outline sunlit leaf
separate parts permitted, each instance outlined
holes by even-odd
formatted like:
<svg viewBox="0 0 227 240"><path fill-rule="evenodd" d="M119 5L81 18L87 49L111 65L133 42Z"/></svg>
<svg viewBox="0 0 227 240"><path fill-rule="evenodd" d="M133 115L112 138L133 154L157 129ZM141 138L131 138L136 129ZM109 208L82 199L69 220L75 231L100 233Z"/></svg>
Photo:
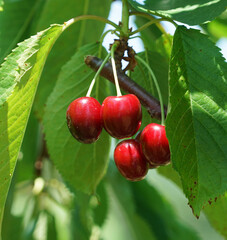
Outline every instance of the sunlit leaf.
<svg viewBox="0 0 227 240"><path fill-rule="evenodd" d="M42 32L41 32L25 41L19 44L19 45L9 56L0 69L0 89L4 89L1 93L0 98L2 105L0 105L0 114L1 118L0 125L0 218L2 215L4 206L9 186L14 170L26 127L31 108L39 79L47 56L52 46L57 38L62 32L64 25L54 25Z"/></svg>
<svg viewBox="0 0 227 240"><path fill-rule="evenodd" d="M227 179L225 170L227 167L227 110L227 81L227 64L224 60L218 49L207 37L196 30L189 30L184 27L179 27L175 34L171 59L170 74L170 111L167 117L166 126L167 136L169 140L171 152L171 159L173 166L181 176L183 189L196 216L198 216L202 207L213 201L218 196L224 193L227 189Z"/></svg>
<svg viewBox="0 0 227 240"><path fill-rule="evenodd" d="M220 15L225 9L227 4L227 0L199 0L195 1L191 0L178 0L174 1L156 0L149 1L147 0L128 0L130 3L136 10L157 15L164 17L171 18L178 21L191 25L195 25L203 23L207 21L213 20L216 16Z"/></svg>
<svg viewBox="0 0 227 240"><path fill-rule="evenodd" d="M5 56L7 56L13 48L15 48L17 43L22 40L21 39L21 38L29 24L33 16L38 3L38 1L36 0L25 0L11 1L7 0L6 2L5 0L3 7L4 7L4 11L0 12L0 63L2 63ZM2 5L1 6L2 1L0 1L0 9Z"/></svg>

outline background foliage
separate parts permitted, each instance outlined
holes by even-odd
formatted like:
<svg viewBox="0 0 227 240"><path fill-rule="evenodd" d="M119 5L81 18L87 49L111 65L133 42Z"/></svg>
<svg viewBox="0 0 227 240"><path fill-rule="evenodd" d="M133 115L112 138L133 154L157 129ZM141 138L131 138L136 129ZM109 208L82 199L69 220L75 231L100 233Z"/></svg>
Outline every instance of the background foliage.
<svg viewBox="0 0 227 240"><path fill-rule="evenodd" d="M91 145L83 145L73 139L66 126L65 113L68 105L73 99L85 95L94 72L85 65L83 60L85 55L94 55L104 58L106 51L99 43L105 24L88 20L75 23L63 33L65 27L63 23L73 17L85 14L93 14L107 18L111 7L111 1L71 0L61 1L57 0L5 0L0 2L0 45L0 134L0 198L1 236L3 240L26 239L82 239L152 239L196 239L217 240L227 238L227 176L225 171L227 163L227 72L226 62L215 44L221 37L226 37L227 21L226 11L227 1L223 0L183 1L148 1L128 0L131 10L163 17L170 21L177 20L179 25L176 30L174 36L168 35L161 24L153 25L141 32L144 50L138 54L149 63L159 82L164 101L169 108L166 125L167 135L170 143L172 164L149 172L145 180L137 183L130 183L119 174L113 162L112 155L116 141L103 132L98 142ZM149 91L153 96L158 97L152 79L142 65L139 64L131 74L132 79ZM93 94L101 103L105 97L115 93L113 85L100 77ZM149 19L137 15L132 18L138 28L147 23ZM147 112L143 110L143 126L156 120L150 118ZM191 29L192 25L200 25L201 31ZM183 22L191 26L185 27ZM187 203L192 207L192 212Z"/></svg>

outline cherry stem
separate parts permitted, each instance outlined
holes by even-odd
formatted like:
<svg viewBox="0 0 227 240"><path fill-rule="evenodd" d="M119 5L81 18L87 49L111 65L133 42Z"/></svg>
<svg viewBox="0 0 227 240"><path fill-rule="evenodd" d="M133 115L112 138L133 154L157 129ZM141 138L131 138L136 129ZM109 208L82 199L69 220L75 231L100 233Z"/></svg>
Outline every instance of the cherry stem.
<svg viewBox="0 0 227 240"><path fill-rule="evenodd" d="M65 27L64 25L63 31L74 23L75 23L81 20L95 20L103 22L110 25L114 27L117 31L122 32L119 26L113 22L107 19L100 16L92 15L81 15L83 16L79 16L71 19L64 23Z"/></svg>
<svg viewBox="0 0 227 240"><path fill-rule="evenodd" d="M117 74L116 66L114 57L114 53L118 45L118 43L116 43L112 45L111 52L111 59L113 72L115 83L117 94L117 96L122 96L119 84L119 82Z"/></svg>
<svg viewBox="0 0 227 240"><path fill-rule="evenodd" d="M121 19L122 25L122 37L124 37L128 38L129 32L129 15L128 4L127 0L122 0L122 21Z"/></svg>
<svg viewBox="0 0 227 240"><path fill-rule="evenodd" d="M161 110L159 101L155 98L143 88L135 82L129 77L121 70L117 70L119 82L120 87L125 91L129 93L131 93L137 96L141 103L147 110L151 117L160 120L161 118ZM102 63L102 60L97 57L93 56L87 56L85 59L85 63L92 69L97 72ZM100 73L100 75L108 80L113 83L115 83L114 77L113 74L113 70L111 64L107 62L103 68ZM168 108L164 107L165 114L167 113L167 109Z"/></svg>
<svg viewBox="0 0 227 240"><path fill-rule="evenodd" d="M86 95L86 97L90 97L91 93L95 83L96 79L100 73L102 69L107 62L110 56L111 56L111 52L110 51L100 66L93 79L89 87L88 91Z"/></svg>
<svg viewBox="0 0 227 240"><path fill-rule="evenodd" d="M140 12L130 12L129 15L131 16L135 15L133 16L140 16L146 18L150 20L152 20L157 19L152 16L146 13ZM162 19L158 19L156 20L163 21L167 21L171 23L176 27L178 27L178 24L176 23L171 19L167 17L163 17L156 12L156 14L154 15L162 17L160 18Z"/></svg>
<svg viewBox="0 0 227 240"><path fill-rule="evenodd" d="M147 68L151 75L155 84L155 86L157 90L160 103L161 109L161 123L164 127L165 117L164 110L164 106L162 96L159 85L154 73L147 62L143 60L143 59L136 55L135 58L139 61Z"/></svg>
<svg viewBox="0 0 227 240"><path fill-rule="evenodd" d="M145 24L136 30L132 32L129 34L130 36L135 34L144 30L148 27L153 24L158 23L161 21L163 21L163 19L154 19L150 21Z"/></svg>

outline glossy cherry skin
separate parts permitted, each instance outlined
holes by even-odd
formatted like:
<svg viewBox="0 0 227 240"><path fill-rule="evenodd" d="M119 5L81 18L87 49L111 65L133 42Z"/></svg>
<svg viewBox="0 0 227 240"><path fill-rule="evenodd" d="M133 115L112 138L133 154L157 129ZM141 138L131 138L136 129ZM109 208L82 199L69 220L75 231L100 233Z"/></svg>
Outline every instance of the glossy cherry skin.
<svg viewBox="0 0 227 240"><path fill-rule="evenodd" d="M151 164L156 165L164 165L170 162L170 153L168 140L166 136L165 126L160 125L155 123L150 123L152 124L147 125L142 132L140 138L140 142L142 151L146 158Z"/></svg>
<svg viewBox="0 0 227 240"><path fill-rule="evenodd" d="M141 125L142 114L140 102L136 96L132 94L120 96L110 96L106 98L103 102L101 111L102 113L103 124L105 129L111 136L119 139L124 138L131 137L137 132Z"/></svg>
<svg viewBox="0 0 227 240"><path fill-rule="evenodd" d="M148 169L148 163L144 158L142 154L141 155L140 145L136 140L132 139L130 140L125 140L119 143L116 147L114 153L114 159L117 167L121 174L127 179L131 181L137 181L141 180L146 176Z"/></svg>
<svg viewBox="0 0 227 240"><path fill-rule="evenodd" d="M73 101L68 107L66 116L68 128L73 136L75 138L82 143L86 143L86 144L95 142L98 139L103 127L102 123L101 112L101 106L99 102L95 99L91 97L82 97Z"/></svg>
<svg viewBox="0 0 227 240"><path fill-rule="evenodd" d="M153 169L158 167L158 165L155 165L149 162L144 155L142 151L141 144L140 144L141 152L141 153L148 163L148 165L149 169ZM142 131L139 131L137 135L136 136L135 140L139 143L140 143L140 136L141 136Z"/></svg>

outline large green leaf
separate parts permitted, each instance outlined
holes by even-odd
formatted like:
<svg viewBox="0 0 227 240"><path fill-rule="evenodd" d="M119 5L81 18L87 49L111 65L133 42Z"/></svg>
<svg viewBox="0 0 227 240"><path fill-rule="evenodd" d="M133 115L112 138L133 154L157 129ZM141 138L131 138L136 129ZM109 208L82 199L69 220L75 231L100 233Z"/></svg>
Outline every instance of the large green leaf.
<svg viewBox="0 0 227 240"><path fill-rule="evenodd" d="M227 85L226 81L227 77L227 64L224 60L218 49L207 37L196 30L189 30L184 27L178 27L175 34L174 38L170 70L170 111L167 117L166 126L167 136L169 140L171 152L171 159L173 166L181 176L183 188L195 215L199 215L201 208L206 205L227 190L227 177L225 169L227 168L227 114L226 110L227 104Z"/></svg>
<svg viewBox="0 0 227 240"><path fill-rule="evenodd" d="M69 104L75 99L79 97L85 96L93 76L94 76L94 72L87 67L84 62L84 56L89 54L94 55L98 55L99 44L96 43L83 46L62 69L55 87L47 102L46 113L44 117L44 130L46 134L47 145L51 157L62 176L70 185L76 189L81 190L87 193L94 193L96 187L102 178L106 170L108 160L110 144L110 138L103 130L103 132L98 141L92 144L82 144L75 140L70 133L67 127L66 120L66 111ZM100 95L95 97L102 101L105 93L105 87L106 81L102 81L100 84Z"/></svg>
<svg viewBox="0 0 227 240"><path fill-rule="evenodd" d="M64 25L54 25L42 32L41 32L25 41L19 44L19 45L10 55L1 67L0 70L0 87L8 86L5 88L8 93L8 88L12 92L5 102L0 107L0 114L1 118L0 125L0 218L2 215L4 206L8 190L22 141L30 112L37 86L46 58L52 46L57 38L62 32ZM0 95L1 102L7 98L4 93ZM13 93L12 90L12 86L14 86Z"/></svg>
<svg viewBox="0 0 227 240"><path fill-rule="evenodd" d="M36 97L34 106L36 113L39 118L42 118L44 111L44 107L48 98L54 87L60 71L62 66L72 57L78 47L91 42L99 41L100 37L104 28L104 24L99 22L88 20L79 22L75 24L63 35L59 38L49 56L42 75ZM94 1L90 0L65 0L63 5L62 0L50 0L47 1L39 20L37 28L38 31L44 29L48 26L53 23L62 23L70 18L79 16L85 14L93 14L105 17L109 16L108 15L111 1L109 0L101 1L103 0L98 0Z"/></svg>
<svg viewBox="0 0 227 240"><path fill-rule="evenodd" d="M170 18L177 21L191 25L195 25L203 23L212 20L219 15L224 11L227 5L227 0L200 0L196 1L190 0L183 0L185 1L179 0L172 1L158 0L128 0L129 2L136 10L157 15L164 17Z"/></svg>
<svg viewBox="0 0 227 240"><path fill-rule="evenodd" d="M9 53L16 45L20 40L21 37L28 26L37 6L38 0L20 0L16 1L10 0L6 0L4 3L4 11L0 13L0 63L3 62L4 57L9 54ZM0 4L1 6L1 1Z"/></svg>

